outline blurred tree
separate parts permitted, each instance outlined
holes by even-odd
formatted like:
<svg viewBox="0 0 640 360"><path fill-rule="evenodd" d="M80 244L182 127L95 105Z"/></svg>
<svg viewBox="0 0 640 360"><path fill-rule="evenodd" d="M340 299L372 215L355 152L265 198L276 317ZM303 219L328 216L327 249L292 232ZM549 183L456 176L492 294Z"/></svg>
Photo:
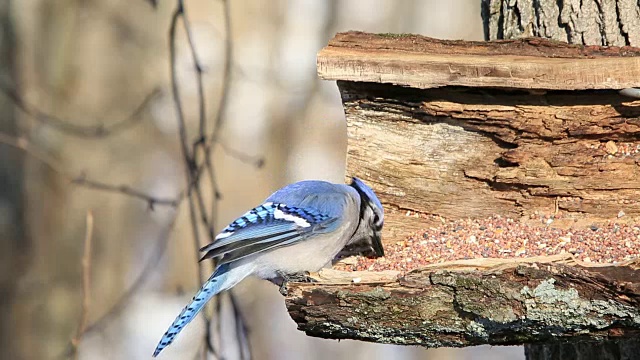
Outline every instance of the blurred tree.
<svg viewBox="0 0 640 360"><path fill-rule="evenodd" d="M17 298L18 280L26 267L29 257L31 246L25 222L25 210L23 177L24 173L24 154L20 151L3 145L0 155L0 359L20 359L28 357L20 349L20 345L15 339L20 337L21 329L19 319L25 315L13 309ZM15 58L16 48L15 25L11 15L12 1L1 1L0 6L0 82L5 86L15 89L17 82L17 77ZM13 103L6 97L1 97L0 102L0 132L11 137L18 137L17 115Z"/></svg>

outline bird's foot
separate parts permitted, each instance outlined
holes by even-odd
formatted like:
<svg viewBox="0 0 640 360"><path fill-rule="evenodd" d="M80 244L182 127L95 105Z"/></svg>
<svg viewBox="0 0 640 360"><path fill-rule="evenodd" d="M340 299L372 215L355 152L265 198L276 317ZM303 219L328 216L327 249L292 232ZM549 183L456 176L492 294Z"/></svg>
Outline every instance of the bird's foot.
<svg viewBox="0 0 640 360"><path fill-rule="evenodd" d="M290 282L296 282L309 283L316 282L318 281L309 276L311 274L308 272L303 272L301 273L297 273L288 275L287 277L287 281Z"/></svg>
<svg viewBox="0 0 640 360"><path fill-rule="evenodd" d="M287 296L288 294L287 282L285 281L283 281L280 286L279 289L280 294L283 296Z"/></svg>
<svg viewBox="0 0 640 360"><path fill-rule="evenodd" d="M284 296L288 296L288 290L287 286L289 282L301 282L306 283L317 282L316 280L310 277L308 272L302 272L304 273L287 274L279 273L277 279L271 281L275 283L273 284L279 285L279 292Z"/></svg>

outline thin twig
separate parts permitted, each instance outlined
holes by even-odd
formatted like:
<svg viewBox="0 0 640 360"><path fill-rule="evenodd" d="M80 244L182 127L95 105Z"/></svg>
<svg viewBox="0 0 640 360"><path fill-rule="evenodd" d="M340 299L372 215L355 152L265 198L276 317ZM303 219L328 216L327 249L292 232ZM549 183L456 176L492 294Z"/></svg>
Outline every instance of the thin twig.
<svg viewBox="0 0 640 360"><path fill-rule="evenodd" d="M198 212L204 226L208 231L209 241L214 241L215 217L217 213L217 203L220 198L220 191L217 184L212 158L213 145L216 141L226 110L230 85L232 63L231 32L229 5L228 1L223 0L226 33L225 44L225 62L222 91L219 105L211 135L207 136L206 117L206 107L203 80L203 68L198 58L194 39L188 17L185 11L183 0L178 0L178 4L173 14L169 34L171 76L173 97L178 119L180 143L186 167L187 186L180 198L186 197L189 203L190 216L194 239L197 248L201 247L197 220ZM193 61L198 91L199 117L199 133L189 152L188 137L182 103L177 83L176 60L176 38L177 22L182 17ZM207 214L200 185L200 181L203 170L207 171L213 195L210 213ZM206 349L218 357L214 347L211 335L211 320L205 313L207 332L205 345ZM251 161L259 167L263 165L263 160L256 161L252 158L238 151L234 151L229 147L223 147L224 150L239 158L243 161ZM239 338L238 343L242 348L246 337L246 327L242 326L237 329ZM198 263L199 279L200 284L203 278L203 263ZM221 317L220 299L218 298L216 309L217 319ZM236 303L232 302L233 312L239 317L240 311ZM201 164L197 157L200 150L204 153L204 160ZM244 355L244 347L240 351ZM221 326L219 320L216 325Z"/></svg>
<svg viewBox="0 0 640 360"><path fill-rule="evenodd" d="M143 200L147 202L152 211L155 205L159 205L177 207L179 202L180 198L175 199L155 197L134 189L126 185L112 185L88 179L84 175L76 176L71 175L59 162L45 153L41 152L26 139L21 137L16 138L0 132L0 143L14 147L23 151L35 159L46 165L52 170L64 178L72 184L82 187L109 192L121 194Z"/></svg>
<svg viewBox="0 0 640 360"><path fill-rule="evenodd" d="M176 32L178 19L182 16L184 20L184 5L182 0L178 0L178 4L172 16L169 34L170 66L171 76L172 92L179 125L179 132L180 142L186 169L187 188L185 194L189 204L189 212L195 247L196 262L198 267L198 282L201 287L204 276L204 271L203 264L199 262L199 257L198 250L201 246L196 217L196 210L193 193L195 191L199 204L203 221L209 229L206 213L199 186L199 180L195 175L197 168L193 155L189 153L187 132L177 80L176 61ZM211 321L205 311L204 316L206 325L209 329ZM215 355L215 351L209 342L208 336L205 340ZM194 52L194 61L197 61L195 57L195 49ZM197 75L201 75L198 71Z"/></svg>
<svg viewBox="0 0 640 360"><path fill-rule="evenodd" d="M75 337L72 340L74 356L77 360L79 355L78 348L85 330L87 324L90 301L91 269L91 255L94 219L91 211L89 209L86 216L86 231L84 241L84 250L82 260L82 310L78 326Z"/></svg>
<svg viewBox="0 0 640 360"><path fill-rule="evenodd" d="M192 57L195 71L196 71L196 78L198 98L199 116L199 134L206 134L206 107L204 95L204 89L202 76L203 72L203 68L198 57L195 45L195 40L192 33L189 19L187 15L186 10L183 5L182 11L182 15L184 26ZM195 147L204 142L204 135L194 143L194 155L195 153Z"/></svg>
<svg viewBox="0 0 640 360"><path fill-rule="evenodd" d="M61 164L57 161L45 153L39 151L26 139L22 137L17 138L12 136L5 133L0 132L0 143L8 145L15 148L23 151L37 160L48 166L53 171L66 176L66 172Z"/></svg>
<svg viewBox="0 0 640 360"><path fill-rule="evenodd" d="M235 320L236 334L238 340L240 352L240 358L244 360L248 360L252 359L251 347L249 340L249 334L250 332L246 324L245 318L240 310L235 294L231 288L228 292L231 302Z"/></svg>
<svg viewBox="0 0 640 360"><path fill-rule="evenodd" d="M176 211L166 229L155 243L154 251L149 256L141 271L130 287L126 289L111 308L99 318L85 328L83 336L98 331L102 331L112 319L117 318L120 313L124 310L126 306L137 292L156 269L158 261L163 257L166 251L168 243L176 222L178 212ZM73 344L70 342L64 352L57 357L58 359L69 358L73 353Z"/></svg>
<svg viewBox="0 0 640 360"><path fill-rule="evenodd" d="M179 135L182 152L186 167L185 171L188 185L193 183L194 188L198 186L198 182L192 182L193 178L192 176L194 168L193 158L188 147L188 138L178 83L176 67L176 33L178 20L183 14L183 0L178 0L178 4L172 16L170 28L170 36L169 43L171 80L173 99L179 125ZM192 194L192 188L188 187L185 195L188 201L193 235L196 249L201 247L196 217L196 209ZM199 270L199 282L202 286L202 279L204 276L202 266L198 266ZM199 260L198 255L196 251L196 259Z"/></svg>
<svg viewBox="0 0 640 360"><path fill-rule="evenodd" d="M118 316L122 311L130 300L143 285L156 268L158 262L164 255L168 246L167 246L176 222L178 212L176 211L166 230L162 232L162 235L156 243L155 250L148 256L148 260L145 264L142 270L130 287L126 290L109 310L97 320L86 328L86 333L102 330L110 320Z"/></svg>
<svg viewBox="0 0 640 360"><path fill-rule="evenodd" d="M186 9L183 4L182 13L183 23L187 37L189 47L193 61L197 86L199 117L199 137L193 142L192 149L193 164L197 164L197 159L198 149L204 145L206 137L206 107L203 80L203 68L199 60L195 44L195 40L191 29L191 25L187 14ZM214 240L213 230L214 226L212 222L213 212L208 216L204 203L204 198L199 187L196 186L196 197L200 211L201 220L208 231L210 241ZM200 182L195 176L195 171L192 171L192 178L196 178L196 185ZM205 150L205 160L209 157L208 153ZM210 165L210 159L204 162Z"/></svg>
<svg viewBox="0 0 640 360"><path fill-rule="evenodd" d="M250 155L240 151L230 146L226 143L217 139L216 143L217 142L228 155L244 163L249 164L259 169L263 167L265 162L264 157L260 156Z"/></svg>
<svg viewBox="0 0 640 360"><path fill-rule="evenodd" d="M154 197L134 189L126 185L111 185L87 179L85 176L73 178L72 183L78 185L89 188L110 192L118 193L132 197L141 199L147 202L150 210L154 210L156 205L164 205L174 207L178 207L178 200L176 199Z"/></svg>
<svg viewBox="0 0 640 360"><path fill-rule="evenodd" d="M102 138L119 133L130 128L142 120L141 114L148 106L151 101L159 95L161 91L157 88L147 95L144 99L134 110L130 115L125 118L107 125L90 126L78 125L72 122L44 112L27 103L14 89L8 89L4 87L0 87L0 91L6 96L20 109L26 114L39 122L57 129L67 134L79 137L98 138Z"/></svg>
<svg viewBox="0 0 640 360"><path fill-rule="evenodd" d="M223 8L223 15L225 30L225 62L223 74L223 86L217 112L212 131L212 138L214 139L219 136L221 125L222 127L228 104L228 98L230 90L233 61L232 30L230 12L230 2L227 0L222 0Z"/></svg>
<svg viewBox="0 0 640 360"><path fill-rule="evenodd" d="M232 68L233 62L232 31L230 11L230 2L227 0L222 0L223 12L223 18L225 30L225 52L221 94L211 135L211 139L214 140L219 137L220 131L226 112L228 105L228 100L231 84ZM212 164L211 147L205 149L205 164L210 181L211 190L213 194L213 200L211 204L211 214L217 214L217 209L218 201L221 197L220 192L215 175L215 171Z"/></svg>

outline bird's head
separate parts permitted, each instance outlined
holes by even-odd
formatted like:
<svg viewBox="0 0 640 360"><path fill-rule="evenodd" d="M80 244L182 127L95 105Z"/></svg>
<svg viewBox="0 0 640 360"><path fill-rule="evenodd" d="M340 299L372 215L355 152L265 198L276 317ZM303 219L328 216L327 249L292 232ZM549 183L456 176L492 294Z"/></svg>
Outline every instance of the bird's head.
<svg viewBox="0 0 640 360"><path fill-rule="evenodd" d="M351 243L366 241L374 251L376 256L380 257L384 256L384 251L381 240L381 233L384 221L384 211L381 203L371 188L366 185L363 181L353 176L350 186L354 188L360 196L360 225Z"/></svg>

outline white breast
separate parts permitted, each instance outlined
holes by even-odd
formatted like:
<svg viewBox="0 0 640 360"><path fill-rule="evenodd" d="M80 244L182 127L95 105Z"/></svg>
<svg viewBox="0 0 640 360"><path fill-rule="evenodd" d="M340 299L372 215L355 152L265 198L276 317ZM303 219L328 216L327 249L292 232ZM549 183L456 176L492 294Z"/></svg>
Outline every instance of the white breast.
<svg viewBox="0 0 640 360"><path fill-rule="evenodd" d="M318 235L295 244L252 256L242 261L251 261L256 265L254 273L257 276L264 279L270 279L278 276L278 272L289 274L318 271L333 260L338 253L342 250L349 240L356 228L357 224L349 221L344 221L337 230L327 234Z"/></svg>

